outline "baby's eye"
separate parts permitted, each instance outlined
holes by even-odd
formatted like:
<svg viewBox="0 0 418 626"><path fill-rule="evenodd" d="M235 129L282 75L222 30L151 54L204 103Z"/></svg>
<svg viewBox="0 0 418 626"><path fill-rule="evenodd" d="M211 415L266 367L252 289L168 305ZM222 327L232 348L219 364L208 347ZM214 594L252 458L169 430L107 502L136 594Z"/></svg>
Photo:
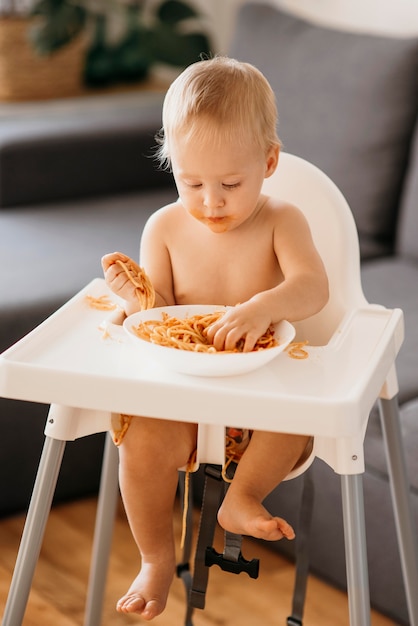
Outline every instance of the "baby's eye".
<svg viewBox="0 0 418 626"><path fill-rule="evenodd" d="M193 189L197 189L202 187L201 183L187 183L187 186Z"/></svg>
<svg viewBox="0 0 418 626"><path fill-rule="evenodd" d="M226 189L234 189L240 186L240 183L227 184L225 183L224 182L223 187Z"/></svg>

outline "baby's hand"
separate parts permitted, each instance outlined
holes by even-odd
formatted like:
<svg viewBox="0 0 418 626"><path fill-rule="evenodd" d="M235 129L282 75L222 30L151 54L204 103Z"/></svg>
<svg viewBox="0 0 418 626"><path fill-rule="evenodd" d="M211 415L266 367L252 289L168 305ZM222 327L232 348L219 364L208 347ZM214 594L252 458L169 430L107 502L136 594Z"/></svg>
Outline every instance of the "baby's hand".
<svg viewBox="0 0 418 626"><path fill-rule="evenodd" d="M138 301L136 294L135 287L128 277L124 270L116 261L120 260L124 263L131 261L130 257L118 252L104 255L101 260L105 281L108 286L113 292L124 300L130 303L137 303Z"/></svg>
<svg viewBox="0 0 418 626"><path fill-rule="evenodd" d="M243 351L247 352L253 349L257 341L266 331L272 322L271 316L264 306L259 303L250 300L242 304L237 305L229 310L216 322L210 325L207 330L207 337L213 344L217 350L233 350L236 346L240 339L244 339L244 346Z"/></svg>

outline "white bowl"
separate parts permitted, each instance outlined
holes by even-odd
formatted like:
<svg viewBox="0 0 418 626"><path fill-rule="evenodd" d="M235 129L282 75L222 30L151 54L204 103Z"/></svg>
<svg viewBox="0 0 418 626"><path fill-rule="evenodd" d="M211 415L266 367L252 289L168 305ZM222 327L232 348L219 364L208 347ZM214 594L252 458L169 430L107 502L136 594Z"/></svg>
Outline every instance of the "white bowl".
<svg viewBox="0 0 418 626"><path fill-rule="evenodd" d="M156 362L173 371L196 376L228 376L246 373L259 368L268 363L284 350L293 339L295 335L295 329L289 322L283 321L275 325L275 336L278 342L277 346L259 351L242 353L216 353L194 352L157 345L149 342L138 337L132 329L141 322L154 319L161 320L163 313L180 318L226 310L226 307L213 305L179 305L151 309L136 313L126 318L123 323L124 329L133 342L137 345L140 352Z"/></svg>

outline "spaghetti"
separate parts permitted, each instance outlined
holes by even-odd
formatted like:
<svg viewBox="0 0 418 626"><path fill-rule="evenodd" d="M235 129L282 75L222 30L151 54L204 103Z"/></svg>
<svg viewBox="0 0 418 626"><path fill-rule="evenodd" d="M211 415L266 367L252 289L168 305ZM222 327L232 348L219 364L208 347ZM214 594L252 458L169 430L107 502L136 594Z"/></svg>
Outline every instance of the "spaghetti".
<svg viewBox="0 0 418 626"><path fill-rule="evenodd" d="M86 295L86 299L89 306L92 308L100 310L112 310L116 309L116 304L110 300L108 296L104 295L96 297L90 295Z"/></svg>
<svg viewBox="0 0 418 626"><path fill-rule="evenodd" d="M287 349L287 353L291 358L296 359L302 360L308 358L309 354L304 348L308 343L308 341L302 341L300 342L296 342L290 343Z"/></svg>
<svg viewBox="0 0 418 626"><path fill-rule="evenodd" d="M120 446L133 418L133 415L120 414L112 417L113 435L113 441L116 446Z"/></svg>
<svg viewBox="0 0 418 626"><path fill-rule="evenodd" d="M185 544L187 527L187 521L189 506L190 477L190 473L195 470L194 469L196 463L197 455L197 450L195 449L189 459L186 469L185 476L184 495L183 506L182 527L182 531L180 543L180 548L183 549Z"/></svg>
<svg viewBox="0 0 418 626"><path fill-rule="evenodd" d="M234 350L228 350L217 351L214 345L210 343L206 333L207 328L221 317L225 313L221 311L202 315L195 315L181 319L163 313L162 320L148 320L132 327L133 332L140 338L149 342L166 347L190 351L211 353L222 352L242 352L245 339L240 339ZM254 346L253 351L271 348L277 345L277 341L274 335L274 330L270 327L258 340Z"/></svg>
<svg viewBox="0 0 418 626"><path fill-rule="evenodd" d="M245 428L240 428L226 427L225 438L225 463L222 468L221 474L224 481L231 484L235 472L235 468L247 448L251 438L253 431ZM231 465L232 472L228 472Z"/></svg>
<svg viewBox="0 0 418 626"><path fill-rule="evenodd" d="M131 259L125 262L119 259L114 262L121 267L125 272L128 278L135 288L135 293L139 301L141 309L142 310L153 308L155 303L155 292L151 282L144 270Z"/></svg>

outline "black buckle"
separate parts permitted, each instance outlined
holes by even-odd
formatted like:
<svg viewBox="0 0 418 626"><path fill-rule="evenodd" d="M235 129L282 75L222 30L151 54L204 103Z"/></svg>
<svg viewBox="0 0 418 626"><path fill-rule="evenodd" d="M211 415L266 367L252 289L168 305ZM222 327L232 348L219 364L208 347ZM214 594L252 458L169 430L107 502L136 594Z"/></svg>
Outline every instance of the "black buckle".
<svg viewBox="0 0 418 626"><path fill-rule="evenodd" d="M289 616L287 619L287 626L303 626L301 620L293 616Z"/></svg>
<svg viewBox="0 0 418 626"><path fill-rule="evenodd" d="M243 572L247 573L250 577L255 579L258 578L259 572L259 559L246 560L240 553L237 561L226 559L222 553L218 553L213 547L207 547L205 553L205 566L210 567L213 565L217 565L224 571L237 574Z"/></svg>

